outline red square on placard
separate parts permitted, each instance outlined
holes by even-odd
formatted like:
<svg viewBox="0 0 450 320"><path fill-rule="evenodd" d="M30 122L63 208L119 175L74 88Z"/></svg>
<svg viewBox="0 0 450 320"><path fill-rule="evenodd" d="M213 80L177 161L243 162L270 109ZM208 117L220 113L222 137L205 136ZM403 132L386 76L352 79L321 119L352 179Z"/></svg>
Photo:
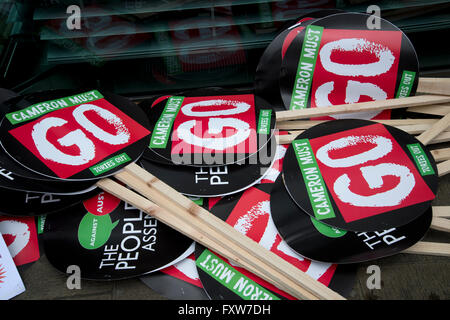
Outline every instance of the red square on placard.
<svg viewBox="0 0 450 320"><path fill-rule="evenodd" d="M310 143L316 157L319 168L327 186L345 222L351 222L434 199L435 196L405 152L382 124L374 124L312 139ZM378 145L374 142L373 137L380 137L390 140L390 147L384 148L386 154L380 153L381 157L373 156L366 155L369 160L362 162L356 160L352 163L361 163L350 166L344 166L342 162L333 164L333 160L349 158L374 150ZM374 174L375 170L369 167L378 165L390 166L394 173L384 174ZM348 144L329 144L334 141L344 141L344 137L348 141L354 141ZM409 171L403 180L393 174L405 173ZM344 188L342 183L336 184L337 179L341 182L345 180L349 182ZM363 171L372 182L372 187L363 175ZM319 148L323 148L318 156ZM368 167L372 171L366 171ZM347 176L343 180L343 175ZM380 166L376 170L380 170Z"/></svg>
<svg viewBox="0 0 450 320"><path fill-rule="evenodd" d="M214 96L202 97L185 97L175 120L172 138L172 154L179 154L181 150L183 154L189 154L193 153L197 154L214 152L217 153L255 153L257 149L256 120L254 96L251 94L243 95ZM229 125L230 120L246 124L250 133L246 139L239 143L231 147L214 149L204 147L198 144L192 144L188 141L180 138L179 130L187 124L189 124L191 137L202 139L215 139L223 141L237 134L238 130ZM234 110L238 104L243 104L251 106L245 112L226 114L220 114L225 110ZM190 111L188 115L182 108L193 103L194 107L189 108ZM223 143L218 143L219 148L227 145ZM221 131L217 133L211 131L214 130ZM222 124L223 128L219 128Z"/></svg>
<svg viewBox="0 0 450 320"><path fill-rule="evenodd" d="M40 256L35 221L33 217L22 217L18 218L6 217L0 217L0 234L2 234L6 244L17 267L18 266L33 262L39 259Z"/></svg>
<svg viewBox="0 0 450 320"><path fill-rule="evenodd" d="M402 33L397 31L324 29L321 41L319 55L315 66L311 97L311 107L338 105L348 103L362 102L395 98L395 90L401 49ZM338 68L333 68L333 64L354 66L361 65L360 70L368 74L362 74L356 70L354 73L343 74ZM390 118L390 111L386 110L370 118ZM335 46L330 54L329 44L338 40L348 41ZM382 73L378 74L367 73L370 69ZM371 68L367 66L377 63L384 64ZM350 68L341 67L347 72ZM327 50L321 50L328 44ZM364 93L361 86L365 86Z"/></svg>
<svg viewBox="0 0 450 320"><path fill-rule="evenodd" d="M144 137L150 133L149 131L123 112L103 98L89 103L95 105L112 113L122 120L122 124L116 122L110 123L96 114L94 111L86 111L85 115L94 125L111 134L115 134L119 130L125 131L130 135L126 142L114 145L101 140L85 129L76 121L72 114L79 105L68 107L54 111L26 124L9 131L19 142L33 154L60 178L68 178L92 166L105 159L110 155L130 145ZM43 156L39 150L36 142L33 138L32 133L36 125L44 120L44 119L57 118L63 120L64 124L52 127L48 130L45 139L54 147L59 151L72 156L80 156L80 149L72 143L72 145L62 146L58 140L70 133L81 131L92 143L94 147L94 157L86 163L69 165L69 164L58 162L46 156Z"/></svg>

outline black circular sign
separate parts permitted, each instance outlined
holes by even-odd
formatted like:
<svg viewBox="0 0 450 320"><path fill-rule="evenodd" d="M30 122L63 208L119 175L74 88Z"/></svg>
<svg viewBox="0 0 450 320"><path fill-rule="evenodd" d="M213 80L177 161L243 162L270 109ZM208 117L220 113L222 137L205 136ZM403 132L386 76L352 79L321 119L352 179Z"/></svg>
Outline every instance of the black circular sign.
<svg viewBox="0 0 450 320"><path fill-rule="evenodd" d="M109 93L93 90L85 92L50 92L23 97L30 105L13 108L3 119L0 125L0 140L5 151L15 160L25 167L37 173L51 178L71 180L91 180L111 175L138 158L147 146L150 132L146 129L148 122L142 110L128 99Z"/></svg>
<svg viewBox="0 0 450 320"><path fill-rule="evenodd" d="M339 13L322 18L316 19L298 34L287 50L283 59L280 72L280 91L284 105L286 109L300 109L312 107L325 107L336 105L376 100L382 100L413 95L417 89L419 67L416 53L411 43L405 34L398 28L380 17L380 29L369 29L367 22L374 18L368 14L354 13ZM381 117L388 118L391 111L387 110L380 113L379 111L332 116L337 119L359 118L370 119Z"/></svg>
<svg viewBox="0 0 450 320"><path fill-rule="evenodd" d="M340 264L364 262L396 254L410 247L423 238L431 223L432 215L430 207L425 213L406 225L396 228L372 232L355 232L334 228L324 224L310 216L297 206L287 192L280 175L271 192L271 210L274 223L281 236L291 248L301 255L313 260Z"/></svg>
<svg viewBox="0 0 450 320"><path fill-rule="evenodd" d="M295 202L309 215L326 224L337 228L355 232L384 230L404 225L426 213L437 191L438 181L436 164L430 152L414 137L394 127L384 125L370 121L355 120L336 120L323 123L307 130L294 139L286 153L282 172L287 190Z"/></svg>
<svg viewBox="0 0 450 320"><path fill-rule="evenodd" d="M89 192L83 194L69 195L59 195L48 193L38 193L19 191L2 188L0 186L0 190L4 200L0 202L0 215L17 216L36 216L64 212L71 206L78 204L82 200L91 197L99 191L95 189Z"/></svg>
<svg viewBox="0 0 450 320"><path fill-rule="evenodd" d="M280 93L279 80L281 64L285 53L291 42L300 31L304 29L307 25L315 20L315 18L321 18L333 14L342 12L341 10L331 9L326 9L324 10L318 10L310 12L298 18L296 23L290 23L282 28L283 29L272 41L266 48L261 57L256 70L254 83L255 87L255 94L262 97L272 105L275 109L285 110L285 108Z"/></svg>
<svg viewBox="0 0 450 320"><path fill-rule="evenodd" d="M159 100L146 110L150 123L151 136L149 148L143 156L151 160L166 164L181 164L191 166L218 166L232 164L243 160L258 152L270 139L274 133L275 123L275 113L267 102L254 95L252 91L233 91L217 88L209 88L180 93L176 96L169 96Z"/></svg>
<svg viewBox="0 0 450 320"><path fill-rule="evenodd" d="M197 270L195 264L195 258L193 254L192 255L169 267L160 271L146 275L140 278L141 281L151 289L172 300L210 300L210 299L203 288L198 276Z"/></svg>
<svg viewBox="0 0 450 320"><path fill-rule="evenodd" d="M272 137L269 142L256 154L251 156L243 161L243 164L233 164L221 166L200 167L196 167L180 165L165 165L144 159L141 160L141 164L147 171L152 172L160 179L171 186L179 192L188 195L198 197L208 197L223 196L241 191L257 183L262 179L266 172L270 167L276 153L276 141Z"/></svg>
<svg viewBox="0 0 450 320"><path fill-rule="evenodd" d="M102 280L114 280L134 277L169 266L185 254L192 244L192 240L141 211L105 192L101 192L96 196L68 209L64 215L51 215L46 218L44 233L44 245L46 254L51 264L60 271L65 272L70 265L78 265L82 271L80 276L85 279Z"/></svg>
<svg viewBox="0 0 450 320"><path fill-rule="evenodd" d="M73 181L71 182L59 181L52 179L49 180L35 179L29 177L44 177L26 169L7 156L1 148L0 151L0 187L13 190L30 192L60 194L60 195L77 194L88 192L96 188L92 181Z"/></svg>
<svg viewBox="0 0 450 320"><path fill-rule="evenodd" d="M273 184L263 184L256 187L252 187L241 193L223 198L209 211L254 240L267 249L273 252L294 265L308 275L342 294L347 294L352 286L354 277L354 267L344 268L331 264L311 261L297 254L288 247L278 233L272 221L270 209L270 190ZM236 265L224 258L196 243L196 263L200 278L205 290L213 300L238 299L260 300L265 299L294 299L293 297ZM223 279L229 281L224 283Z"/></svg>

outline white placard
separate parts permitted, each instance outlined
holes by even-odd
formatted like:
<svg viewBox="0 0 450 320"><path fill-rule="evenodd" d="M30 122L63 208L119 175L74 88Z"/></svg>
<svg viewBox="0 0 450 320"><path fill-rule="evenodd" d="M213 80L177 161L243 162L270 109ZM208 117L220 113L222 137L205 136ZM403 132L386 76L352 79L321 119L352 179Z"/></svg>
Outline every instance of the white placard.
<svg viewBox="0 0 450 320"><path fill-rule="evenodd" d="M8 300L16 296L25 291L24 285L15 265L1 233L0 234L0 300Z"/></svg>

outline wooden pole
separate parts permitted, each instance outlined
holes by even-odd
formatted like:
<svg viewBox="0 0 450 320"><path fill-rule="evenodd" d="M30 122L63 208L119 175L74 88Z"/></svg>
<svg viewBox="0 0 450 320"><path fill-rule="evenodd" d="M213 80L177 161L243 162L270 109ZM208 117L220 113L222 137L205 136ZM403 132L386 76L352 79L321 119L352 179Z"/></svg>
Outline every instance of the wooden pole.
<svg viewBox="0 0 450 320"><path fill-rule="evenodd" d="M426 95L421 96L416 96L403 98L373 101L359 103L338 105L328 107L316 108L311 108L296 110L280 111L276 113L277 121L296 120L327 116L339 114L381 110L390 109L405 108L410 107L432 105L450 102L450 96Z"/></svg>
<svg viewBox="0 0 450 320"><path fill-rule="evenodd" d="M449 113L438 121L432 125L432 127L428 129L417 137L417 139L425 145L426 145L430 142L442 132L447 129L450 125L450 113Z"/></svg>
<svg viewBox="0 0 450 320"><path fill-rule="evenodd" d="M254 267L248 271L258 270L261 275L265 270L269 270L265 277L276 276L285 277L299 286L303 285L316 296L321 299L342 299L342 297L317 281L314 280L302 272L297 268L261 246L246 236L240 233L229 225L213 215L208 211L192 202L191 200L182 195L147 171L135 164L130 164L121 172L115 175L116 178L127 184L162 208L176 215L187 223L195 224L198 229L206 232L216 238L220 238L220 242L228 248L233 248L234 252L243 252L239 259L254 259L246 261ZM294 296L299 297L299 293L286 291ZM265 265L265 267L257 267L261 264ZM234 257L226 257L232 260ZM253 260L259 260L259 264ZM216 250L213 246L212 250ZM267 269L269 265L271 269Z"/></svg>
<svg viewBox="0 0 450 320"><path fill-rule="evenodd" d="M411 247L401 252L404 253L414 254L429 255L442 256L446 257L450 257L450 244L448 243L444 243L428 242L420 241Z"/></svg>
<svg viewBox="0 0 450 320"><path fill-rule="evenodd" d="M424 77L420 77L417 89L418 94L419 93L434 94L445 95L450 95L450 78L440 78Z"/></svg>

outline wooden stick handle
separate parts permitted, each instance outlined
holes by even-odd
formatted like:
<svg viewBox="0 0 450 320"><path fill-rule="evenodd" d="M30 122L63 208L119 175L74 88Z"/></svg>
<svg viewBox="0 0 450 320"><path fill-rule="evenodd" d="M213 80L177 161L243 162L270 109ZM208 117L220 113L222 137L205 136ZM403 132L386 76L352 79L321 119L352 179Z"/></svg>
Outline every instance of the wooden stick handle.
<svg viewBox="0 0 450 320"><path fill-rule="evenodd" d="M417 139L422 142L422 144L426 145L442 132L446 130L450 125L450 113L432 125L433 126L418 136Z"/></svg>
<svg viewBox="0 0 450 320"><path fill-rule="evenodd" d="M446 232L450 232L450 220L445 218L439 217L433 217L432 222L430 226L430 228L436 230Z"/></svg>
<svg viewBox="0 0 450 320"><path fill-rule="evenodd" d="M436 217L441 217L445 218L450 217L450 206L433 206L432 208L433 216Z"/></svg>
<svg viewBox="0 0 450 320"><path fill-rule="evenodd" d="M436 78L421 77L419 80L417 91L419 93L433 94L446 95L450 95L450 78Z"/></svg>
<svg viewBox="0 0 450 320"><path fill-rule="evenodd" d="M252 272L261 278L293 294L305 299L314 300L318 298L302 288L298 288L295 284L289 283L285 285L289 280L276 278L276 275L271 274L267 277L267 272L272 271L268 269L266 273L260 273L259 269L255 269L252 265L248 263L246 258L242 259L239 255L232 251L216 239L208 235L197 227L194 227L190 224L186 224L184 220L179 218L172 213L159 207L149 200L141 196L112 180L108 179L99 180L98 186L104 190L121 199L152 216L162 222L188 237L209 248L214 248L213 250L219 254L237 263L241 266ZM289 286L296 288L292 290Z"/></svg>
<svg viewBox="0 0 450 320"><path fill-rule="evenodd" d="M235 246L224 236L219 235L207 225L198 219L192 211L188 211L172 202L169 198L161 196L159 192L150 187L144 182L127 172L116 173L116 178L125 183L131 186L145 197L150 198L164 205L163 209L176 216L178 220L182 221L182 226L188 225L202 235L200 240L204 241L204 238L209 238L227 248L229 252L224 252L215 246L209 246L210 249L240 264L245 261L249 270L266 280L274 284L281 289L293 294L295 296L302 298L314 299L314 296L304 290L300 292L292 291L292 283L289 283L285 276L265 265L265 262L258 260L254 257L247 257L248 253L244 252L241 247ZM190 237L197 241L195 235ZM189 200L193 208L194 203Z"/></svg>
<svg viewBox="0 0 450 320"><path fill-rule="evenodd" d="M305 130L300 130L296 131L290 131L288 135L283 135L277 136L277 143L280 144L290 144L296 137L298 135L304 131ZM431 141L427 144L429 145L432 144L436 144L450 141L450 131L447 131L440 134Z"/></svg>
<svg viewBox="0 0 450 320"><path fill-rule="evenodd" d="M281 121L277 122L277 129L282 130L304 130L325 122L327 122L330 120L291 120L289 121ZM430 127L438 121L438 119L389 119L383 120L371 120L387 125L399 127L397 126L425 125L427 125ZM450 113L450 107L449 110Z"/></svg>
<svg viewBox="0 0 450 320"><path fill-rule="evenodd" d="M426 114L432 115L443 116L449 113L450 109L450 105L448 104L441 104L439 105L421 106L409 108L408 107L407 112Z"/></svg>
<svg viewBox="0 0 450 320"><path fill-rule="evenodd" d="M450 132L447 131L440 134L432 140L429 144L436 144L445 142L449 142L450 140Z"/></svg>
<svg viewBox="0 0 450 320"><path fill-rule="evenodd" d="M390 109L404 108L409 107L431 105L450 102L450 96L425 95L421 96L416 96L403 98L373 101L350 104L337 105L328 107L316 108L310 108L298 110L280 111L276 113L277 121L306 119L310 118L334 115L335 114L340 114Z"/></svg>
<svg viewBox="0 0 450 320"><path fill-rule="evenodd" d="M430 151L432 155L436 162L442 162L440 161L450 160L450 148L440 148L442 149L437 149Z"/></svg>
<svg viewBox="0 0 450 320"><path fill-rule="evenodd" d="M438 174L439 177L441 177L449 173L450 171L450 160L447 160L443 162L437 164Z"/></svg>
<svg viewBox="0 0 450 320"><path fill-rule="evenodd" d="M405 125L395 125L395 127L412 135L419 134L421 134L428 130L431 130L432 126L438 122L436 120L435 123L421 123ZM295 122L293 121L289 121L285 122L282 122L284 128L289 127L291 127L290 132L295 131L299 131L299 133L303 132L306 128L307 129L312 126L303 125L295 126L287 125L288 122ZM442 131L446 130L445 131L449 128L446 128ZM294 129L296 130L291 130Z"/></svg>
<svg viewBox="0 0 450 320"><path fill-rule="evenodd" d="M131 164L122 172L115 175L116 178L126 183L162 208L176 215L186 223L190 224L202 232L206 232L206 236L214 238L235 254L234 258L227 256L221 252L217 252L232 260L238 255L239 259L238 263L244 259L251 268L248 269L271 283L270 279L276 277L276 281L279 287L294 296L309 299L313 296L322 299L342 299L342 297L325 286L311 278L297 268L261 246L232 227L177 192L137 165ZM216 252L216 247L209 247Z"/></svg>
<svg viewBox="0 0 450 320"><path fill-rule="evenodd" d="M420 241L411 247L401 252L403 253L416 254L441 256L450 257L450 244L448 243L444 243L428 242Z"/></svg>
<svg viewBox="0 0 450 320"><path fill-rule="evenodd" d="M244 251L244 254L252 253L249 257L255 257L266 264L271 266L272 270L271 273L282 271L282 273L292 281L304 286L316 296L325 299L342 299L337 294L320 283L312 279L297 268L261 246L229 225L194 203L189 199L180 194L148 172L135 164L131 164L125 168L125 172L133 175L135 179L140 179L146 186L137 191L143 193L147 198L151 198L158 205L172 212L186 212L190 222L194 222L198 225L207 226L213 232L221 237L223 242L229 242L229 245ZM126 183L129 178L124 173L115 175L117 178ZM138 184L133 182L134 185Z"/></svg>
<svg viewBox="0 0 450 320"><path fill-rule="evenodd" d="M110 179L102 179L96 184L102 189L152 216L162 222L188 237L209 248L215 248L213 250L219 254L237 263L246 269L251 271L258 276L288 292L294 293L295 296L305 299L314 300L318 298L302 288L298 288L295 284L288 283L288 286L293 286L294 290L288 287L282 285L289 280L284 279L280 280L273 276L267 277L266 273L262 273L247 262L247 259L243 259L238 255L231 251L225 246L214 238L204 234L201 229L194 227L190 224L187 224L181 219L172 213L159 207L149 200L139 195L114 181ZM266 270L269 272L272 270Z"/></svg>

